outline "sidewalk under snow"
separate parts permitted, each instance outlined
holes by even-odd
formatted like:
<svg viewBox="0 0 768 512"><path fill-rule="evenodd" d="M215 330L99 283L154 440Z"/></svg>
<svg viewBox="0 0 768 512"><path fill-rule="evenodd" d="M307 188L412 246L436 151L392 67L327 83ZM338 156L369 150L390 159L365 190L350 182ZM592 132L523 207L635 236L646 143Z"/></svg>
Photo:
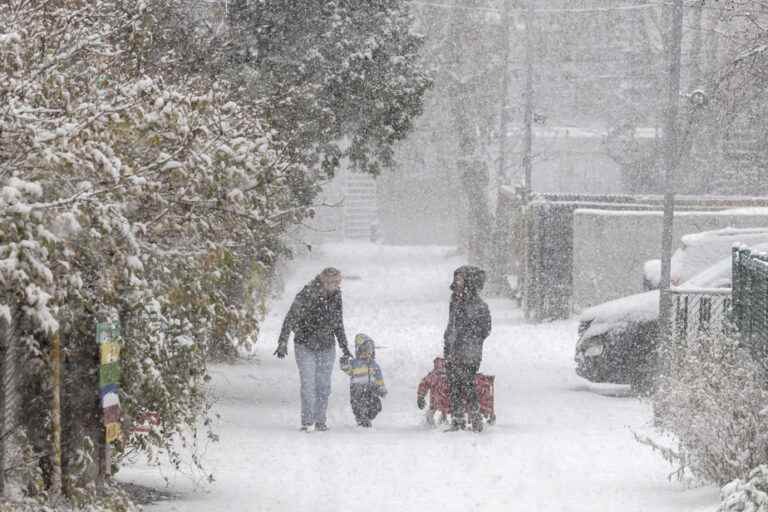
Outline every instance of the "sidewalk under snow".
<svg viewBox="0 0 768 512"><path fill-rule="evenodd" d="M417 382L432 368L432 359L441 353L453 269L464 262L442 247L391 247L363 243L323 246L307 259L300 260L286 285L285 297L274 305L263 326L254 360L231 366L214 366L211 371L220 421L216 429L222 441L208 446L204 462L217 480L196 490L192 478L136 463L121 470L118 479L160 488L165 475L178 499L148 506L149 511L307 511L316 512L377 511L464 512L470 511L699 512L715 510L719 494L714 486L690 490L666 478L673 469L651 450L635 441L632 432L650 432L650 406L624 394L621 387L594 386L574 374L573 354L576 326L573 321L526 325L510 300L488 300L495 325L486 344L481 372L496 375L496 424L480 434L468 432L447 433L426 427L415 403ZM329 432L299 433L299 383L291 342L289 357L281 361L272 356L283 316L296 292L325 266L338 266L346 276L343 287L346 330L350 341L358 331L372 336L378 344L377 355L389 392L371 430L357 428L348 402L348 378L336 368L329 408Z"/></svg>

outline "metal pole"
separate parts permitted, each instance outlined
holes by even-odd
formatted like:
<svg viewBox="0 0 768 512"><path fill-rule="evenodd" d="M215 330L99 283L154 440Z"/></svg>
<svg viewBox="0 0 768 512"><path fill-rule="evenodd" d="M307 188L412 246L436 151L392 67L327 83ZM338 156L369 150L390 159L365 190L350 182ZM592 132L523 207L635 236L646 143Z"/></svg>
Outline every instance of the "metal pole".
<svg viewBox="0 0 768 512"><path fill-rule="evenodd" d="M509 67L510 51L510 6L511 0L504 0L502 20L502 57L503 61L501 67L503 74L501 88L501 100L500 105L501 109L499 131L500 129L499 152L499 157L497 173L497 181L500 191L502 185L507 183L506 170L506 151L509 121L509 101L510 79Z"/></svg>
<svg viewBox="0 0 768 512"><path fill-rule="evenodd" d="M526 194L528 198L532 189L532 149L533 135L532 131L533 115L533 63L534 43L533 39L534 21L534 0L528 0L526 16L526 94L524 120L525 129L524 140L524 154L523 158L524 176L524 187Z"/></svg>
<svg viewBox="0 0 768 512"><path fill-rule="evenodd" d="M61 495L62 489L62 462L61 439L61 350L60 335L57 333L52 336L51 360L52 376L52 407L51 411L52 431L52 452L51 495L54 499Z"/></svg>
<svg viewBox="0 0 768 512"><path fill-rule="evenodd" d="M532 130L533 116L533 61L534 43L533 39L534 21L534 0L527 0L526 21L525 26L526 44L525 51L526 71L524 129L523 169L524 173L523 190L523 200L526 204L531 197L532 187L532 152L533 134ZM518 279L523 282L523 307L526 321L530 319L531 301L535 295L533 279L533 270L531 264L531 251L534 250L531 239L532 233L532 219L530 211L525 218L525 255L523 259L523 273Z"/></svg>
<svg viewBox="0 0 768 512"><path fill-rule="evenodd" d="M667 343L671 335L671 325L672 299L668 292L671 282L671 258L673 239L674 201L674 179L677 162L677 122L680 82L681 50L683 12L683 0L674 0L669 49L669 77L667 95L667 102L664 129L664 212L663 219L659 315L661 339L661 347Z"/></svg>

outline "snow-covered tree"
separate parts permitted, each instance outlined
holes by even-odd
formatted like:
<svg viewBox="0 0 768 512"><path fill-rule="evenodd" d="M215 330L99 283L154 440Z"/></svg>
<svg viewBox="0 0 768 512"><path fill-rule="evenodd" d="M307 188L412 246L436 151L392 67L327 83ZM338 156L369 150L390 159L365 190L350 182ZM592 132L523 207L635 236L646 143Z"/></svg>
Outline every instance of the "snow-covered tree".
<svg viewBox="0 0 768 512"><path fill-rule="evenodd" d="M17 382L28 400L24 412L32 446L42 453L47 443L47 397L50 386L47 369L51 335L61 334L65 358L74 373L64 375L64 407L88 404L65 417L65 438L76 445L65 451L64 465L72 467L85 433L98 436L95 321L119 317L123 327L123 401L126 428L145 411L157 412L162 423L146 437L127 436L124 447L169 448L171 436L194 426L205 409L205 361L212 343L219 338L256 339L258 317L252 303L231 304L227 292L242 259L270 262L286 226L307 216L307 204L295 198L295 183L304 181L305 168L283 158L284 145L274 142L274 131L263 127L257 112L233 102L230 83L191 76L174 79L137 72L138 39L151 40L161 2L70 1L66 2L11 1L0 5L0 276L2 321L25 327L19 351L26 357L24 377Z"/></svg>
<svg viewBox="0 0 768 512"><path fill-rule="evenodd" d="M94 480L87 463L102 435L98 405L96 321L120 319L123 343L121 392L125 433L122 450L141 449L152 455L165 450L178 463L171 440L196 430L206 411L206 361L212 351L256 340L260 312L251 292L268 278L276 256L288 252L282 239L287 228L308 216L324 176L333 172L343 155L371 173L390 163L391 145L405 134L421 107L421 97L430 82L416 60L421 39L410 32L406 3L398 1L361 5L317 5L317 12L293 3L276 3L247 11L254 24L241 25L248 39L234 37L221 4L162 0L127 2L119 0L10 0L0 5L0 333L18 333L2 338L4 387L25 400L4 401L3 417L15 417L26 430L25 444L47 469L51 338L60 335L64 353L64 464L71 489ZM130 433L130 426L151 411L161 422L145 436ZM258 53L240 64L233 47L247 40L255 42Z"/></svg>
<svg viewBox="0 0 768 512"><path fill-rule="evenodd" d="M229 18L232 29L232 55L243 83L253 96L260 99L265 118L280 134L290 158L331 176L345 156L355 168L375 174L392 165L393 145L408 133L416 116L422 112L423 93L432 85L419 55L424 39L414 32L408 1L388 0L375 2L306 0L301 2L265 1L251 2L229 1Z"/></svg>

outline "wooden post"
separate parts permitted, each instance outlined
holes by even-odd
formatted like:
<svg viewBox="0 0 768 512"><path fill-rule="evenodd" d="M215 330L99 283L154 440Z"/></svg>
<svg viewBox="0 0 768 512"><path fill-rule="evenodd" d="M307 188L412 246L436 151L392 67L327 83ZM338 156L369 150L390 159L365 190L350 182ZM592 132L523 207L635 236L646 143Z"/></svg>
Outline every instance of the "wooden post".
<svg viewBox="0 0 768 512"><path fill-rule="evenodd" d="M3 497L5 492L5 479L6 451L7 445L6 438L10 422L8 419L8 408L6 398L8 394L8 387L11 381L9 374L12 370L10 366L8 355L10 351L10 329L6 327L6 323L0 314L0 347L2 347L2 357L0 357L0 501Z"/></svg>
<svg viewBox="0 0 768 512"><path fill-rule="evenodd" d="M52 380L52 406L51 411L52 433L52 461L51 484L50 493L54 499L60 496L62 492L62 458L61 435L61 345L59 333L55 333L52 337L51 358Z"/></svg>

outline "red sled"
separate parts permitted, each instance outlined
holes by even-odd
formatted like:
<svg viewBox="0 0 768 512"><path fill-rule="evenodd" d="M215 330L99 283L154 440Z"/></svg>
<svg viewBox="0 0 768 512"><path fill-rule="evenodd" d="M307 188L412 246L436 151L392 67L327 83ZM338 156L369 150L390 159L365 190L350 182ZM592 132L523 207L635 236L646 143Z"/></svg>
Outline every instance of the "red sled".
<svg viewBox="0 0 768 512"><path fill-rule="evenodd" d="M436 422L445 423L451 413L450 390L445 369L445 360L439 357L434 360L434 369L420 381L417 393L417 398L424 399L429 392L429 407L426 413L426 420L429 425L434 426ZM486 422L491 425L495 424L496 418L494 407L494 386L495 376L478 373L475 379L475 387L478 397L480 408L480 412Z"/></svg>

